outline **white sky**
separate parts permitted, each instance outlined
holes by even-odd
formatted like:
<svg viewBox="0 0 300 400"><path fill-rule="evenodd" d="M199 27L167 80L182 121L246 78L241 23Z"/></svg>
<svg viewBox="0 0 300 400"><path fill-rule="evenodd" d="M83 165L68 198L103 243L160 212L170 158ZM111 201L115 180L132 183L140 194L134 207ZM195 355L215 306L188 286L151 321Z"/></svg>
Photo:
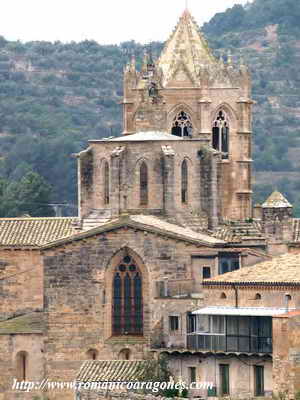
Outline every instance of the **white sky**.
<svg viewBox="0 0 300 400"><path fill-rule="evenodd" d="M63 42L80 41L87 39L92 39L102 44L109 44L132 40L143 43L157 40L165 42L185 7L185 0L70 0L1 0L0 34L9 40L19 40L23 41L40 40L54 41L59 40ZM200 26L211 18L215 13L224 11L235 4L245 4L248 0L188 0L190 10Z"/></svg>

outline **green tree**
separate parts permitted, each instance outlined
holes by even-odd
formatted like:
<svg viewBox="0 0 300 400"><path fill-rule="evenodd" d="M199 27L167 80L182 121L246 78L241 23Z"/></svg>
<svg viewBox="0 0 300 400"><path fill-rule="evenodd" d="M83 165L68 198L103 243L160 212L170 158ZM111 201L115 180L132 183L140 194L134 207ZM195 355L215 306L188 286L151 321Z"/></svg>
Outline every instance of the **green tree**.
<svg viewBox="0 0 300 400"><path fill-rule="evenodd" d="M33 217L38 217L53 216L54 214L52 207L48 205L50 200L51 192L51 188L41 176L34 172L30 171L19 181L14 181L8 184L2 181L2 191L0 185L1 205L2 217L15 217L27 214Z"/></svg>

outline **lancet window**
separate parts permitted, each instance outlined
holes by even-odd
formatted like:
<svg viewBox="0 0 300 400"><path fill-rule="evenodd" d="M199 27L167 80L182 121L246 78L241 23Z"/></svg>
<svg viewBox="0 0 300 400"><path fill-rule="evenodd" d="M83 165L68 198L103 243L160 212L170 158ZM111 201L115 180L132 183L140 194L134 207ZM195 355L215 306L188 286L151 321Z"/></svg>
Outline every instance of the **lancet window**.
<svg viewBox="0 0 300 400"><path fill-rule="evenodd" d="M114 273L113 284L113 307L112 330L114 335L143 335L143 312L142 289L142 275L137 265L132 257L127 254L116 268Z"/></svg>
<svg viewBox="0 0 300 400"><path fill-rule="evenodd" d="M222 156L223 160L228 158L229 146L229 125L228 120L226 114L222 109L218 114L216 118L213 123L212 134L212 144L214 149L220 152L222 152Z"/></svg>

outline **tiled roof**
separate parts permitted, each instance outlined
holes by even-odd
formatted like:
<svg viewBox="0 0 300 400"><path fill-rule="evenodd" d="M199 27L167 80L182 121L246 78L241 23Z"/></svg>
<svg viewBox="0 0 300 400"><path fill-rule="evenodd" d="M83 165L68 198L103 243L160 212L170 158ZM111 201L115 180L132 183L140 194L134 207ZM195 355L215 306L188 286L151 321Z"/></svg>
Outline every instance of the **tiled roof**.
<svg viewBox="0 0 300 400"><path fill-rule="evenodd" d="M172 224L161 219L153 216L141 215L135 215L130 217L131 220L136 222L142 224L154 227L166 232L174 233L174 234L182 236L203 242L214 244L224 244L224 241L221 240L207 234L203 233L199 233L188 228L182 227L178 225Z"/></svg>
<svg viewBox="0 0 300 400"><path fill-rule="evenodd" d="M204 281L204 285L227 284L238 283L248 285L283 285L300 286L300 254L287 253L281 256L272 258L273 259L259 263L253 266L244 267L236 271L230 272Z"/></svg>
<svg viewBox="0 0 300 400"><path fill-rule="evenodd" d="M155 361L143 360L138 361L134 360L122 360L104 361L99 360L95 361L85 361L82 365L78 374L75 380L82 382L127 382L142 381L147 379L147 373L155 368L157 364Z"/></svg>
<svg viewBox="0 0 300 400"><path fill-rule="evenodd" d="M203 244L210 246L224 245L226 242L204 233L199 233L187 228L182 227L178 225L172 224L153 216L136 215L132 216L128 215L121 215L119 218L103 224L99 224L99 226L83 232L75 234L69 237L61 239L51 243L45 244L44 248L48 248L89 237L124 227L130 227L144 231L153 233L196 244Z"/></svg>
<svg viewBox="0 0 300 400"><path fill-rule="evenodd" d="M257 221L251 222L235 222L231 224L227 223L223 225L218 227L215 234L215 237L220 239L225 240L231 243L239 243L245 240L263 240L264 236L262 232L262 228L261 224Z"/></svg>
<svg viewBox="0 0 300 400"><path fill-rule="evenodd" d="M0 219L0 246L24 247L28 246L31 247L40 246L52 241L69 236L75 233L74 224L77 220L77 218L32 218L4 218Z"/></svg>
<svg viewBox="0 0 300 400"><path fill-rule="evenodd" d="M17 317L4 321L0 322L0 335L13 334L17 334L40 333L44 333L44 322L43 313L34 312L32 313Z"/></svg>
<svg viewBox="0 0 300 400"><path fill-rule="evenodd" d="M289 208L293 207L288 201L280 192L276 191L274 191L269 197L262 205L263 208Z"/></svg>

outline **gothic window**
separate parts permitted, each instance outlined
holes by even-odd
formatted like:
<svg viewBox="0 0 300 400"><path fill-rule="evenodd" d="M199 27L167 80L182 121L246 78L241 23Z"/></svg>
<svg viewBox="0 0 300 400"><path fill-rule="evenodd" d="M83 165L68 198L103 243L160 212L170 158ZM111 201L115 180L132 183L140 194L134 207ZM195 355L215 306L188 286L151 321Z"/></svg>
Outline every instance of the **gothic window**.
<svg viewBox="0 0 300 400"><path fill-rule="evenodd" d="M130 255L126 255L115 270L113 282L113 313L112 330L114 335L143 335L143 315L142 292L142 277L138 267Z"/></svg>
<svg viewBox="0 0 300 400"><path fill-rule="evenodd" d="M185 112L181 110L175 117L173 121L172 128L172 134L176 136L183 137L192 137L193 127L190 116Z"/></svg>
<svg viewBox="0 0 300 400"><path fill-rule="evenodd" d="M109 165L107 161L105 161L103 169L103 173L104 189L104 196L103 201L104 199L104 205L108 205L110 200L110 196L109 194L110 190L109 169Z"/></svg>
<svg viewBox="0 0 300 400"><path fill-rule="evenodd" d="M224 111L220 110L217 116L217 117L213 123L212 134L212 144L214 149L218 151L222 152L222 156L223 160L228 158L229 146L229 126L228 122L227 117Z"/></svg>
<svg viewBox="0 0 300 400"><path fill-rule="evenodd" d="M28 356L27 352L23 351L22 351L18 353L17 352L16 360L16 364L17 374L18 380L22 381L26 381L27 377L27 370Z"/></svg>
<svg viewBox="0 0 300 400"><path fill-rule="evenodd" d="M188 167L187 162L185 159L182 163L181 170L181 199L182 203L186 204L188 201Z"/></svg>
<svg viewBox="0 0 300 400"><path fill-rule="evenodd" d="M140 205L146 206L148 203L148 168L145 162L143 162L140 167Z"/></svg>

